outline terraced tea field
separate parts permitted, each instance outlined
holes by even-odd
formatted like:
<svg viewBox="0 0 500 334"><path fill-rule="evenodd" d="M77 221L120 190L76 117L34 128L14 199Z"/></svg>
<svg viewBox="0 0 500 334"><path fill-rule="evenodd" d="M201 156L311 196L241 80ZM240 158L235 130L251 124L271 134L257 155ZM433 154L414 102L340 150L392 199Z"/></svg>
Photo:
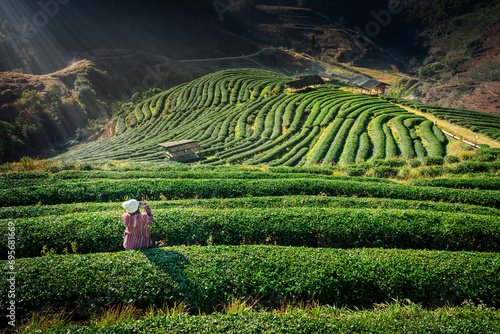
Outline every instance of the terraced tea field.
<svg viewBox="0 0 500 334"><path fill-rule="evenodd" d="M411 101L392 99L387 99L401 104L412 107L421 111L432 115L438 118L468 129L475 132L489 137L498 141L500 141L500 115L490 114L464 109L459 109L443 107Z"/></svg>
<svg viewBox="0 0 500 334"><path fill-rule="evenodd" d="M186 168L173 166L163 171L69 171L50 174L43 172L1 174L2 190L0 197L0 232L7 235L15 223L16 318L20 319L50 308L53 312L72 311L73 321L86 319L88 312L99 312L115 305L132 305L143 310L152 305L182 305L189 310L167 316L153 313L115 322L113 326L94 323L74 325L69 329L91 333L139 330L181 332L184 326L201 329L205 320L213 332L224 332L230 328L259 333L254 327L286 332L299 325L295 332L306 333L315 327L318 333L350 328L353 333L369 328L376 332L400 332L394 321L399 318L409 328L425 328L440 332L462 328L480 333L493 333L500 328L500 314L490 308L500 305L500 191L497 174L478 178L451 178L433 181L419 180L403 183L377 178L336 176L323 169L317 174L305 173L299 169L251 169L238 167ZM121 201L127 198L149 199L156 221L151 229L156 248L137 251L122 251ZM8 271L8 238L0 244L1 266ZM9 281L0 282L1 305L9 304ZM54 327L52 332L68 333L68 326ZM350 311L332 306L367 309L363 311ZM255 306L248 308L249 298L255 298ZM238 305L234 311L227 311L231 303ZM411 301L391 305L392 300ZM387 309L373 307L386 302ZM478 309L473 303L485 303Z"/></svg>
<svg viewBox="0 0 500 334"><path fill-rule="evenodd" d="M12 309L3 308L2 320L14 314L18 332L79 333L187 332L310 333L496 333L500 332L500 153L487 147L460 157L448 155L448 139L433 122L406 110L390 101L349 93L329 84L292 94L282 88L291 78L265 71L247 69L218 72L171 89L137 105L126 107L117 119L116 136L72 149L47 165L44 171L0 173L0 233L9 237L0 240L0 264L9 278L0 281L0 303ZM156 220L151 229L154 248L124 252L121 202L132 198L149 201ZM194 138L203 147L201 162L194 164L167 163L158 143Z"/></svg>
<svg viewBox="0 0 500 334"><path fill-rule="evenodd" d="M283 85L293 79L271 72L252 69L242 69L217 72L161 93L138 105L126 108L118 118L116 128L116 136L68 152L59 158L89 161L104 159L135 161L163 161L164 156L158 143L188 139L196 140L202 147L203 163L216 164L230 163L282 165L287 166L349 164L376 159L388 159L399 156L404 158L445 157L448 140L441 130L426 118L407 111L392 103L380 99L347 92L329 84L293 94L285 92Z"/></svg>

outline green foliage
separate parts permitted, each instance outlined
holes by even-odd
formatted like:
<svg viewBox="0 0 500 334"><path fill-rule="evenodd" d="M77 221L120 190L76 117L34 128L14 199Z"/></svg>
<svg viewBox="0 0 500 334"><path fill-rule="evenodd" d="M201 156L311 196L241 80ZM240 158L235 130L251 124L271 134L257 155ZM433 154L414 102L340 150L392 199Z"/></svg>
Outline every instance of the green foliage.
<svg viewBox="0 0 500 334"><path fill-rule="evenodd" d="M461 162L460 161L460 158L459 158L455 156L448 155L445 157L445 161L450 164L457 163Z"/></svg>
<svg viewBox="0 0 500 334"><path fill-rule="evenodd" d="M98 118L107 115L109 112L109 107L102 101L108 98L109 94L110 77L109 77L108 73L89 65L84 72L78 73L77 78L74 84L77 99L83 104L92 117Z"/></svg>
<svg viewBox="0 0 500 334"><path fill-rule="evenodd" d="M446 200L452 203L474 204L493 207L500 205L500 199L495 193L485 191L479 192L454 189L437 190L432 188L417 188L409 186L369 182L343 181L306 178L258 179L254 180L222 179L174 179L170 180L162 179L95 180L91 183L79 181L61 180L38 186L12 188L0 194L0 205L5 206L25 205L38 203L49 204L80 202L96 202L119 201L125 198L148 198L154 200L165 198L171 199L192 198L240 197L251 196L276 196L296 194L343 196L377 197L422 200ZM484 168L488 168L488 163L474 163L464 167L462 163L455 166L457 172L473 169L480 171ZM396 168L381 166L381 171L398 174Z"/></svg>
<svg viewBox="0 0 500 334"><path fill-rule="evenodd" d="M500 163L496 162L490 163L477 161L465 160L460 163L454 165L450 168L451 172L459 174L475 173L488 172L495 172L500 170Z"/></svg>
<svg viewBox="0 0 500 334"><path fill-rule="evenodd" d="M459 305L464 299L484 301L487 306L497 307L500 302L497 288L500 284L499 269L500 258L497 253L432 251L427 250L339 249L260 246L236 246L182 247L158 248L148 250L80 255L56 255L15 260L20 269L16 276L16 295L23 301L24 308L17 309L16 318L51 306L54 310L73 309L80 305L79 311L95 311L99 305L115 305L121 303L133 303L141 308L153 303L160 305L167 300L185 303L187 307L209 311L218 305L227 303L234 298L258 297L261 304L267 306L278 306L293 298L299 301L314 300L321 304L339 305L351 307L367 307L395 298L402 300L407 298L427 306L446 301ZM0 283L0 301L4 306L8 301L9 282L3 279ZM443 296L443 291L449 292L448 296Z"/></svg>
<svg viewBox="0 0 500 334"><path fill-rule="evenodd" d="M414 168L421 166L422 162L420 160L416 159L413 159L409 161L411 167Z"/></svg>
<svg viewBox="0 0 500 334"><path fill-rule="evenodd" d="M442 333L446 332L453 333L465 332L474 333L495 334L500 331L500 327L497 320L499 311L481 305L475 306L469 303L459 307L448 307L435 310L429 310L421 306L407 301L386 303L380 305L373 309L352 311L344 308L314 306L310 304L295 307L293 299L290 306L283 306L283 310L276 312L269 312L259 311L259 305L253 308L247 307L234 313L187 316L183 313L174 315L143 319L131 322L121 322L113 325L101 326L92 325L63 327L59 330L46 330L47 333L64 333L74 330L84 334L97 333L153 332L184 333L187 327L193 332L204 332L209 324L211 333L243 332L248 333L259 331L267 333L295 333L299 334L316 333L329 333L333 327L337 332L348 333L393 333L402 334L414 332ZM244 301L240 304L245 305Z"/></svg>
<svg viewBox="0 0 500 334"><path fill-rule="evenodd" d="M159 88L153 88L143 92L138 91L134 93L134 95L130 98L130 102L135 103L133 104L138 104L152 98L154 96L163 92L164 91Z"/></svg>
<svg viewBox="0 0 500 334"><path fill-rule="evenodd" d="M434 70L432 68L428 67L422 67L421 69L420 67L418 74L420 75L418 76L430 77L434 76L436 74Z"/></svg>
<svg viewBox="0 0 500 334"><path fill-rule="evenodd" d="M467 52L474 52L478 50L482 45L484 41L484 38L482 37L477 37L466 43L465 50Z"/></svg>
<svg viewBox="0 0 500 334"><path fill-rule="evenodd" d="M348 166L343 169L347 174L349 176L364 176L366 172L367 171L363 168L358 167L354 166Z"/></svg>
<svg viewBox="0 0 500 334"><path fill-rule="evenodd" d="M385 166L377 166L379 167L374 167L371 174L373 177L382 178L386 178L395 177L398 173L398 169L393 167Z"/></svg>
<svg viewBox="0 0 500 334"><path fill-rule="evenodd" d="M217 209L191 209L187 208L160 210L154 210L155 223L151 233L153 240L168 245L207 245L208 239L215 245L268 244L288 246L328 247L352 248L357 247L409 248L418 249L468 250L496 252L500 250L500 222L497 217L477 216L473 215L406 210L378 210L335 208L291 208ZM122 238L123 226L119 223L122 212L113 211L108 213L69 214L60 217L50 216L35 218L18 219L16 223L16 236L18 243L16 250L16 257L35 257L43 254L67 252L74 243L80 253L110 252L122 250ZM7 239L0 244L4 260L7 255ZM6 220L0 229L7 234Z"/></svg>
<svg viewBox="0 0 500 334"><path fill-rule="evenodd" d="M17 138L12 138L12 141L17 142L21 141L34 148L40 148L49 141L45 133L43 133L44 125L50 121L49 112L45 106L42 94L35 90L27 90L22 93L21 98L14 102L14 106L18 112L16 116L14 132Z"/></svg>
<svg viewBox="0 0 500 334"><path fill-rule="evenodd" d="M264 208L293 208L297 207L318 208L343 208L415 210L461 213L480 215L498 216L500 211L497 209L465 204L408 200L375 198L339 197L330 197L319 195L289 195L288 196L252 197L216 199L193 199L166 201L150 201L151 207L155 210L178 209L184 208L217 209ZM111 202L107 203L81 203L50 205L30 205L19 207L8 207L0 208L0 219L33 218L47 216L57 216L71 214L102 212L102 213L120 210L120 203Z"/></svg>
<svg viewBox="0 0 500 334"><path fill-rule="evenodd" d="M429 150L429 156L423 158L432 161L437 161L437 159L441 158L441 161L444 155L444 151L442 142L438 139L443 137L437 137L435 133L443 132L438 130L434 131L434 124L430 121L425 121L420 124L420 130L424 139L428 143L429 147L428 152Z"/></svg>
<svg viewBox="0 0 500 334"><path fill-rule="evenodd" d="M399 136L398 140L401 151L402 156L407 159L411 159L415 157L415 153L412 139L408 130L403 121L408 116L406 115L396 117L391 121L397 129Z"/></svg>
<svg viewBox="0 0 500 334"><path fill-rule="evenodd" d="M122 172L100 170L99 165L92 164L87 162L77 163L66 162L56 167L54 174L50 175L46 172L20 172L0 174L0 185L3 189L7 189L21 187L31 187L35 186L42 187L47 183L56 182L72 182L79 183L106 179L119 180L144 179L198 179L283 179L307 178L333 180L357 181L364 182L389 183L390 181L372 178L362 178L339 176L332 175L332 169L313 167L289 168L284 166L270 169L270 172L264 172L260 170L233 170L229 169L221 170L198 169L184 170L177 170L175 169L168 171L159 170L155 171L134 171L134 170ZM34 161L27 157L22 159L22 167L24 171L32 171L34 167Z"/></svg>
<svg viewBox="0 0 500 334"><path fill-rule="evenodd" d="M429 180L425 179L420 179L412 180L408 183L411 185L424 186L433 186L450 188L467 189L473 189L496 190L500 190L500 181L498 178L490 177L476 177L472 178L442 178Z"/></svg>
<svg viewBox="0 0 500 334"><path fill-rule="evenodd" d="M32 110L37 113L42 114L46 112L46 108L44 103L44 99L42 94L35 90L28 90L23 92L20 99L18 99L14 102L14 106L18 111L27 110Z"/></svg>
<svg viewBox="0 0 500 334"><path fill-rule="evenodd" d="M383 165L386 165L392 167L402 167L406 165L407 165L407 160L403 159L391 159L383 161Z"/></svg>
<svg viewBox="0 0 500 334"><path fill-rule="evenodd" d="M424 165L429 166L439 165L443 165L444 163L444 159L440 157L433 157L427 156L429 157L425 157L423 160Z"/></svg>
<svg viewBox="0 0 500 334"><path fill-rule="evenodd" d="M416 119L414 115L386 101L342 91L329 85L294 94L282 93L282 85L291 79L272 72L250 69L237 69L217 72L163 92L154 89L146 93L136 93L132 99L134 103L124 105L117 119L116 128L117 137L105 139L93 145L81 147L65 154L62 158L76 158L84 160L111 159L134 161L163 161L165 157L157 143L164 141L175 141L185 139L194 139L205 149L199 154L206 159L201 163L218 165L228 163L287 165L316 165L349 164L370 159L397 157L404 148L403 155L414 156L411 140L415 141L415 148L421 158L427 154L414 133L417 120L408 123L398 122L399 132L406 135L394 136L386 124L394 118L401 115L401 120ZM94 91L92 98L100 103L97 92L82 73L80 87ZM414 81L408 81L403 84L408 89L414 85ZM134 138L133 143L125 146L126 138ZM95 77L99 72L92 71Z"/></svg>
<svg viewBox="0 0 500 334"><path fill-rule="evenodd" d="M0 120L0 161L8 161L14 159L15 155L14 153L16 146L20 143L18 138L14 137L13 130L14 132L15 127L9 123Z"/></svg>
<svg viewBox="0 0 500 334"><path fill-rule="evenodd" d="M423 104L413 101L399 100L399 103L415 108L423 112L427 112L439 118L458 125L471 129L471 130L488 136L494 139L500 139L500 116L486 113L463 109L459 109L443 107L432 105ZM446 143L442 136L441 131L432 128L434 134L442 144Z"/></svg>
<svg viewBox="0 0 500 334"><path fill-rule="evenodd" d="M479 157L480 161L487 161L500 160L500 148L495 148L483 147L475 153ZM483 156L487 156L487 158L480 158Z"/></svg>

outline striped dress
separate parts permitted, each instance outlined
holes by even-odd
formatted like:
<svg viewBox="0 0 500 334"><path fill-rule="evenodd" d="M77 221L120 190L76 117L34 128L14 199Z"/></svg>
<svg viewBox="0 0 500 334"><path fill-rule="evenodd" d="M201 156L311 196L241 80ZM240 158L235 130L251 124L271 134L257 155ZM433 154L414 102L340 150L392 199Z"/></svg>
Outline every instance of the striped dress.
<svg viewBox="0 0 500 334"><path fill-rule="evenodd" d="M154 222L150 207L147 204L144 208L147 214L142 213L132 214L126 213L122 215L123 224L127 227L124 234L124 238L123 247L128 250L132 250L144 248L149 248L152 243L148 226Z"/></svg>

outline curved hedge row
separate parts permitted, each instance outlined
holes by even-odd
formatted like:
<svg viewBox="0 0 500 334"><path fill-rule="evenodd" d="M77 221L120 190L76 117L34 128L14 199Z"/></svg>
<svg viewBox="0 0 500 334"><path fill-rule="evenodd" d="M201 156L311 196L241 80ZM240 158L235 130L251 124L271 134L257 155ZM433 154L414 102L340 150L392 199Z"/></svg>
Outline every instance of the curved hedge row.
<svg viewBox="0 0 500 334"><path fill-rule="evenodd" d="M172 180L150 179L118 180L95 180L91 182L52 182L50 185L7 189L0 192L0 206L13 206L35 204L57 204L61 203L121 201L125 198L147 198L151 200L191 198L208 198L258 196L309 195L325 194L331 196L346 196L388 198L417 200L446 201L452 203L472 204L496 208L500 208L500 196L498 191L480 190L468 190L411 186L365 182L327 180L319 179L295 179L248 180L228 179L180 179Z"/></svg>
<svg viewBox="0 0 500 334"><path fill-rule="evenodd" d="M450 178L428 179L416 179L409 182L410 185L420 186L443 187L449 188L468 189L498 190L500 190L500 178L494 177L475 177L466 179L460 178Z"/></svg>
<svg viewBox="0 0 500 334"><path fill-rule="evenodd" d="M348 248L365 247L402 248L448 250L500 251L500 218L474 215L405 210L383 210L332 208L264 208L219 210L215 209L183 209L154 210L155 224L151 228L151 238L167 246L196 244L201 245L211 244L216 245L264 244L294 246ZM21 219L16 220L16 258L40 256L45 248L61 254L65 250L81 253L90 253L122 250L122 234L125 227L121 223L121 212L74 214ZM8 252L8 241L5 237L0 243L1 258L6 260ZM8 234L8 222L4 220L0 226L1 234Z"/></svg>
<svg viewBox="0 0 500 334"><path fill-rule="evenodd" d="M444 151L442 145L443 142L439 140L436 136L434 132L434 125L432 121L425 121L420 124L420 129L424 138L427 142L429 146L429 157L444 157Z"/></svg>
<svg viewBox="0 0 500 334"><path fill-rule="evenodd" d="M500 116L498 115L487 113L464 109L459 109L425 104L414 101L400 100L395 100L401 104L406 105L424 112L429 113L437 117L470 129L470 130L484 134L496 140L500 140ZM439 133L440 131L436 131L435 134L441 142L443 138Z"/></svg>
<svg viewBox="0 0 500 334"><path fill-rule="evenodd" d="M317 207L348 208L417 210L447 212L494 216L500 216L500 210L492 208L456 203L374 198L335 197L308 195L253 197L214 199L196 199L161 201L150 201L152 208L157 209L192 208L213 209L247 208L283 208L304 207L319 208ZM76 213L84 213L101 212L121 210L121 204L116 202L102 203L87 202L89 203L46 205L30 205L19 207L0 207L0 219L10 219L36 217L52 215L64 215Z"/></svg>
<svg viewBox="0 0 500 334"><path fill-rule="evenodd" d="M463 300L484 301L488 306L497 307L500 303L500 257L499 253L454 252L419 250L356 249L352 250L258 246L230 246L158 248L140 251L78 255L58 255L16 260L16 299L20 301L16 310L16 318L51 307L54 311L64 308L86 311L101 303L108 305L131 303L144 307L153 304L160 305L165 301L185 302L188 307L210 311L217 305L226 304L233 298L258 297L263 306L276 306L291 298L301 301L314 300L322 304L356 307L367 307L393 299L409 299L414 302L428 305L446 300L454 304L461 304ZM6 279L0 281L0 303L7 306L10 283ZM7 269L8 261L0 261L0 267Z"/></svg>

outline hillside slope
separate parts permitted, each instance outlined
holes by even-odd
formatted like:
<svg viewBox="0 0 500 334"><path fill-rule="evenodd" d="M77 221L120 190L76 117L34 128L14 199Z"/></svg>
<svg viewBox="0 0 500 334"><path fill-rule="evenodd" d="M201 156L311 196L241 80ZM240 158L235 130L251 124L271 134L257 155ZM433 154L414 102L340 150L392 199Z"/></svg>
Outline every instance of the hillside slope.
<svg viewBox="0 0 500 334"><path fill-rule="evenodd" d="M161 93L150 99L124 111L118 118L116 130L117 136L77 148L64 154L60 158L92 161L102 159L141 161L160 161L166 159L158 143L188 139L197 140L204 149L201 153L205 163L219 164L230 163L282 165L286 166L348 164L374 159L405 158L444 157L447 153L447 139L441 130L425 117L414 114L390 102L373 97L351 93L328 84L304 91L290 94L284 90L284 84L293 79L267 70L240 69L217 72Z"/></svg>
<svg viewBox="0 0 500 334"><path fill-rule="evenodd" d="M207 74L207 70L177 61L163 56L136 50L110 49L101 49L79 54L79 60L56 72L40 75L11 72L0 72L0 123L7 128L0 150L0 161L18 159L23 155L44 156L50 155L57 146L77 137L81 140L97 131L97 135L111 136L115 132L110 130L110 120L122 101L128 101L137 92L143 92L153 88L167 89ZM33 105L37 105L36 112L30 112Z"/></svg>
<svg viewBox="0 0 500 334"><path fill-rule="evenodd" d="M282 46L333 64L354 65L362 71L377 70L382 74L389 72L405 75L409 79L394 83L394 94L421 101L444 106L500 114L500 103L498 97L500 93L500 52L499 48L500 14L500 1L479 2L473 0L455 1L408 0L396 1L381 0L346 2L295 1L291 0L275 1L263 0L246 1L246 11L235 6L226 16L225 26L253 39L276 47ZM396 14L390 15L391 4L397 7Z"/></svg>
<svg viewBox="0 0 500 334"><path fill-rule="evenodd" d="M449 107L464 108L491 113L500 114L500 64L500 3L493 0L489 6L477 4L476 9L432 24L421 31L422 42L427 49L428 53L421 66L416 69L422 82L413 95L423 102L444 105Z"/></svg>

